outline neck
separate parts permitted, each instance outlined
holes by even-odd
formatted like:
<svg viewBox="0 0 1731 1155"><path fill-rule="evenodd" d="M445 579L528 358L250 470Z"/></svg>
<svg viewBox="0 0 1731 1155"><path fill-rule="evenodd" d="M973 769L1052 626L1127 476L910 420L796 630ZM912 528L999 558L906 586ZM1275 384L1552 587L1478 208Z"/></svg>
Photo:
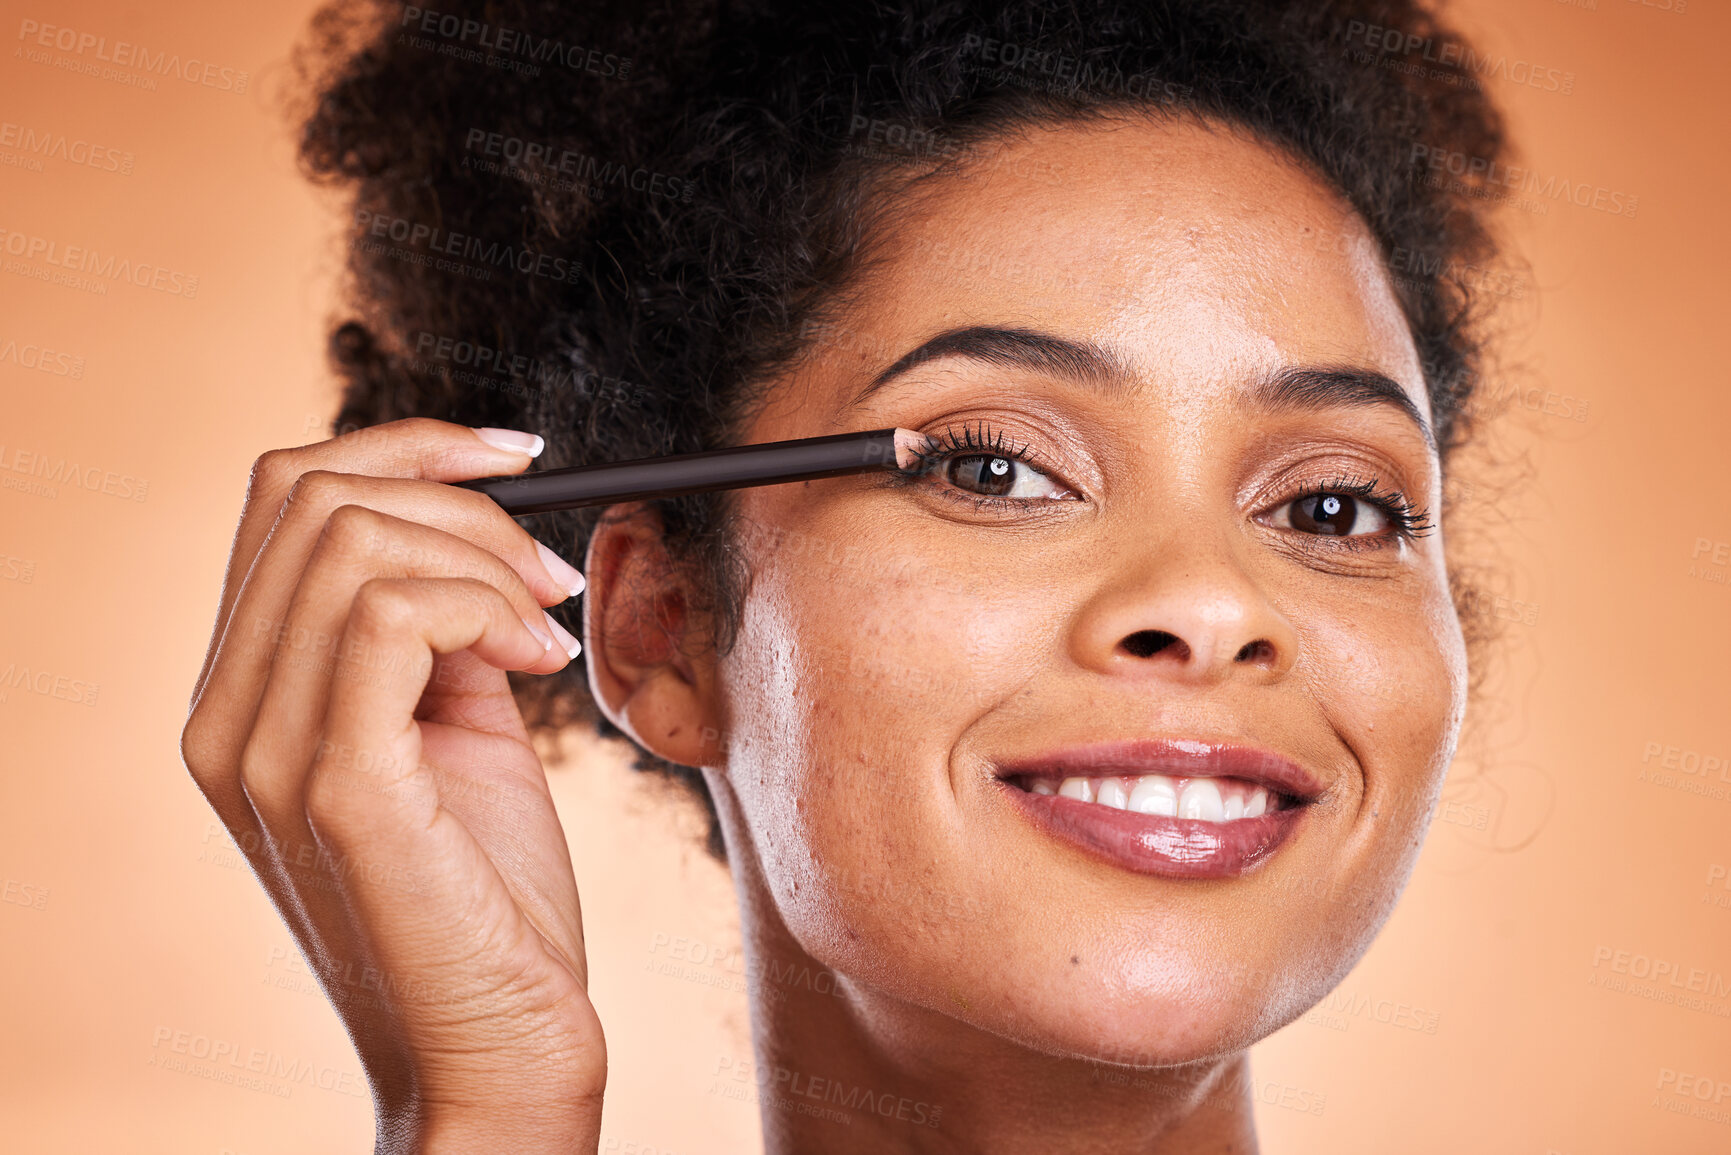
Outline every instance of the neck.
<svg viewBox="0 0 1731 1155"><path fill-rule="evenodd" d="M799 947L780 917L736 806L711 775L728 838L748 963L755 1059L751 1072L733 1071L732 1080L755 1091L761 1114L766 1155L821 1151L835 1155L865 1155L883 1152L1005 1155L1104 1152L1150 1155L1253 1155L1257 1151L1246 1053L1181 1066L1150 1069L1045 1054L831 971Z"/></svg>

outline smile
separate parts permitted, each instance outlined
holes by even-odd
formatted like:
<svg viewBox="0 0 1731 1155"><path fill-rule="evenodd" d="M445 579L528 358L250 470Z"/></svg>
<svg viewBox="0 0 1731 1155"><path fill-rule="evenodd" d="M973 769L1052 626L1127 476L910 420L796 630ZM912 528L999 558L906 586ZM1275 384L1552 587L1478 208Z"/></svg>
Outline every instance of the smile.
<svg viewBox="0 0 1731 1155"><path fill-rule="evenodd" d="M997 769L1010 802L1039 830L1096 858L1137 873L1187 879L1236 877L1269 858L1295 833L1309 807L1323 791L1323 784L1297 763L1271 752L1230 745L1170 740L1116 744L1067 750Z"/></svg>
<svg viewBox="0 0 1731 1155"><path fill-rule="evenodd" d="M1133 777L1066 777L1055 787L1050 778L1031 778L1023 788L1034 794L1060 796L1131 812L1219 823L1259 817L1271 809L1271 793L1268 788L1236 778L1176 778L1158 773ZM1273 807L1278 809L1284 796L1274 794Z"/></svg>

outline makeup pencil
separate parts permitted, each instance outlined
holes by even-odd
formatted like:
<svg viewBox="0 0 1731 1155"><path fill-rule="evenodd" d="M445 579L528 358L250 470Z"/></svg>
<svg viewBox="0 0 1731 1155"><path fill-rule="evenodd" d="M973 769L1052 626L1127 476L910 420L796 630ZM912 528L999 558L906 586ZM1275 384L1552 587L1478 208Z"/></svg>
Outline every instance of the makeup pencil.
<svg viewBox="0 0 1731 1155"><path fill-rule="evenodd" d="M906 429L887 429L732 447L717 450L621 462L579 466L515 475L484 478L454 483L484 493L512 515L522 515L588 506L677 496L726 489L809 480L873 471L914 468L926 436Z"/></svg>

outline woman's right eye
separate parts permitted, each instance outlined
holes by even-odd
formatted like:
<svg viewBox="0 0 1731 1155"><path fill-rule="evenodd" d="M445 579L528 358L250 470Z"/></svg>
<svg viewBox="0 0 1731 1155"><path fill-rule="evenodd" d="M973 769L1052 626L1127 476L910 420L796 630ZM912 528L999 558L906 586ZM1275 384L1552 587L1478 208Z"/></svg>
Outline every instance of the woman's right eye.
<svg viewBox="0 0 1731 1155"><path fill-rule="evenodd" d="M1030 500L1047 499L1063 499L1073 496L1069 490L1026 462L1012 457L983 454L962 454L950 458L942 463L938 471L948 483L963 491L983 496Z"/></svg>

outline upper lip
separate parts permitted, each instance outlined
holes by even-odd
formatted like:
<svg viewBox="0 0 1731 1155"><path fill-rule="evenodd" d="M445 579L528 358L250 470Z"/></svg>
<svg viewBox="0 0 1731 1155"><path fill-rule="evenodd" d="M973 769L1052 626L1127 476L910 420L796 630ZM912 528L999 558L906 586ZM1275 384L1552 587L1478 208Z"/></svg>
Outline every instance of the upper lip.
<svg viewBox="0 0 1731 1155"><path fill-rule="evenodd" d="M1022 776L1044 778L1134 776L1157 774L1184 778L1233 776L1309 804L1324 792L1326 784L1299 763L1274 751L1242 744L1193 739L1146 739L1072 746L1011 762L997 763L995 774L1001 779Z"/></svg>

